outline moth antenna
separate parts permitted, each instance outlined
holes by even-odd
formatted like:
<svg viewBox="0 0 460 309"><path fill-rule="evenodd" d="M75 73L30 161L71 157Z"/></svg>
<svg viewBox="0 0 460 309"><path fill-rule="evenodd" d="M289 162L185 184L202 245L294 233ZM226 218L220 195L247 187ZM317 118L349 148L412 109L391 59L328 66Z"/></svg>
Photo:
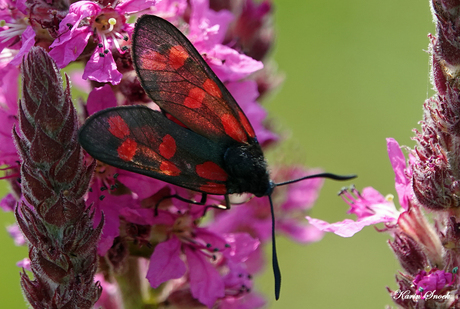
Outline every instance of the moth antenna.
<svg viewBox="0 0 460 309"><path fill-rule="evenodd" d="M275 286L275 299L278 300L280 296L281 280L281 274L278 261L277 254L275 238L275 219L274 208L272 200L271 195L268 195L270 206L272 221L272 265L274 274Z"/></svg>
<svg viewBox="0 0 460 309"><path fill-rule="evenodd" d="M270 194L267 195L269 200L272 220L272 265L274 274L275 284L275 299L278 300L280 295L281 281L281 274L277 256L276 244L275 239L275 217L274 208L271 196L271 193L276 186L281 186L312 178L327 178L335 180L347 180L352 179L357 177L357 175L349 175L343 176L330 173L320 173L318 174L310 175L296 179L280 183L272 184L272 187L270 189Z"/></svg>
<svg viewBox="0 0 460 309"><path fill-rule="evenodd" d="M338 175L330 173L320 173L318 174L310 175L296 179L274 184L274 186L281 186L289 184L298 182L306 179L315 178L327 178L340 181L352 179L357 177L357 175Z"/></svg>

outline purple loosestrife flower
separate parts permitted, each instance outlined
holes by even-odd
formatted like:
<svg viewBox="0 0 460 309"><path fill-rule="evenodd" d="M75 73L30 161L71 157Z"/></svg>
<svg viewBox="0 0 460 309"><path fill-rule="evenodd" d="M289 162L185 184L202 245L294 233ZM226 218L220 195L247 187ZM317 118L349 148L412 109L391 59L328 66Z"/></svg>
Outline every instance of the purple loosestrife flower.
<svg viewBox="0 0 460 309"><path fill-rule="evenodd" d="M123 75L117 70L117 66L113 57L113 47L121 54L128 48L120 45L119 40L127 41L133 30L132 24L127 24L127 15L132 14L147 9L151 6L155 5L155 0L142 1L138 0L126 0L124 1L117 1L112 4L102 4L98 2L86 1L82 1L76 2L70 5L68 14L61 22L59 28L59 36L50 47L51 47L50 55L55 59L59 67L63 68L71 62L76 60L83 52L89 43L98 45L92 47L93 51L90 58L86 64L83 79L91 79L102 83L107 82L114 84L119 84Z"/></svg>
<svg viewBox="0 0 460 309"><path fill-rule="evenodd" d="M57 29L61 20L67 13L68 9L68 5L67 1L56 1L50 2L43 0L30 1L20 0L18 1L4 0L0 4L0 51L3 57L9 58L11 64L15 65L19 65L24 55L34 46L40 46L47 49L57 35Z"/></svg>
<svg viewBox="0 0 460 309"><path fill-rule="evenodd" d="M350 237L366 226L383 223L390 227L397 223L400 213L396 208L393 201L393 196L384 197L377 191L371 187L367 187L361 193L354 188L347 190L343 190L340 194L346 203L350 205L350 210L346 213L357 215L357 220L346 219L340 222L330 224L322 220L306 217L309 222L317 228L323 231L332 232L343 237ZM387 139L387 144L388 154L395 173L395 185L402 208L403 212L409 208L408 201L411 195L409 177L411 173L410 169L406 167L404 155L400 149L398 143L393 139Z"/></svg>
<svg viewBox="0 0 460 309"><path fill-rule="evenodd" d="M418 274L413 281L415 285L418 295L422 295L423 299L427 297L427 293L433 292L442 295L447 290L451 289L454 282L454 274L445 272L441 270L432 269L429 273L422 271Z"/></svg>
<svg viewBox="0 0 460 309"><path fill-rule="evenodd" d="M32 48L22 65L23 69L23 95L19 110L19 128L13 131L21 162L21 179L23 197L16 210L16 216L19 225L29 245L30 267L35 279L30 279L24 271L21 275L21 286L32 308L91 308L101 294L100 285L93 280L97 265L96 243L99 237L103 224L103 219L95 230L93 227L91 207L86 207L83 196L89 184L94 165L85 166L82 151L77 141L77 123L76 112L71 102L68 80L66 89L62 89L62 80L55 64L46 52L40 48Z"/></svg>
<svg viewBox="0 0 460 309"><path fill-rule="evenodd" d="M241 296L250 291L252 283L249 275L245 269L244 263L252 252L257 249L259 242L246 234L227 234L221 235L213 232L206 228L197 227L197 221L203 214L203 206L189 206L185 210L179 205L179 209L159 210L156 217L154 209L127 209L123 214L128 221L135 223L153 225L155 238L160 240L150 258L150 264L147 274L147 278L153 288L157 288L163 283L172 279L187 278L176 282L169 294L173 294L177 290L189 289L192 297L211 308L218 299L223 299L226 295L230 297Z"/></svg>
<svg viewBox="0 0 460 309"><path fill-rule="evenodd" d="M230 46L236 50L243 53L256 60L262 61L266 58L274 42L274 30L272 17L273 7L270 1L261 1L257 3L252 0L232 1L210 0L210 7L216 11L227 10L233 12L234 18L230 24L223 43L228 46ZM254 74L254 78L258 86L259 98L263 96L280 85L283 79L275 71L273 63L269 62L264 64L264 68Z"/></svg>

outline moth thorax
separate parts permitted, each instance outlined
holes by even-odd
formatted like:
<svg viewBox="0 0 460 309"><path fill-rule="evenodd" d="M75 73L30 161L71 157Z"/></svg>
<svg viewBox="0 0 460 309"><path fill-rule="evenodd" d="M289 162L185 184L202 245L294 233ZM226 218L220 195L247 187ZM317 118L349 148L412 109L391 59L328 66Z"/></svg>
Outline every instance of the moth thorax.
<svg viewBox="0 0 460 309"><path fill-rule="evenodd" d="M225 168L229 176L227 183L227 189L228 193L240 193L249 192L259 197L264 196L271 186L266 162L259 144L255 142L250 144L238 144L230 147L225 151L224 160Z"/></svg>

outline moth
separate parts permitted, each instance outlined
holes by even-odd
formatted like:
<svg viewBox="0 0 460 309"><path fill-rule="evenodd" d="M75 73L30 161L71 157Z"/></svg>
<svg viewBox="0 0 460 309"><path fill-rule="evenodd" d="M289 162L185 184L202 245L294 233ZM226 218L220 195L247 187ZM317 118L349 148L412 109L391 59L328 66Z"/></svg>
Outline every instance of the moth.
<svg viewBox="0 0 460 309"><path fill-rule="evenodd" d="M229 205L228 195L233 194L250 193L258 197L267 196L270 202L272 216L273 258L273 266L275 281L275 298L279 298L281 282L281 276L276 252L275 235L275 221L271 194L276 187L310 178L320 177L341 180L351 179L356 176L340 176L328 173L317 174L281 183L275 183L271 180L263 153L251 123L233 97L192 44L176 27L164 19L151 15L143 15L136 23L132 40L132 56L137 75L143 88L150 98L159 106L160 110L154 110L141 105L110 108L98 112L89 117L79 131L79 143L95 159L116 167L148 176L182 187L202 193L201 202L190 201L196 204L206 204L207 195L223 195ZM174 196L182 200L188 201L182 197Z"/></svg>

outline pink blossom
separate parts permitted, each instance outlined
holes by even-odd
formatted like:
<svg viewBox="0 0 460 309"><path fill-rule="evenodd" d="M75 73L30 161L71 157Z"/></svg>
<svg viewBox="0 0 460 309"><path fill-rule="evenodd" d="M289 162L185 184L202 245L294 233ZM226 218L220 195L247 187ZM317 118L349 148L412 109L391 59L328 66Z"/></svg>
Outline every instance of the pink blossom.
<svg viewBox="0 0 460 309"><path fill-rule="evenodd" d="M119 40L128 40L128 35L132 34L132 25L126 23L127 19L125 15L137 12L146 9L155 4L156 0L141 1L131 0L117 2L113 8L109 5L105 7L101 7L98 3L89 1L81 1L71 4L68 15L61 21L59 29L59 36L50 47L52 48L50 54L57 63L59 67L63 68L80 56L86 46L91 35L94 34L98 45L85 67L83 78L88 78L100 82L109 82L113 84L118 84L121 80L122 75L117 69L112 55L114 47L119 53L124 53L125 47L120 46Z"/></svg>
<svg viewBox="0 0 460 309"><path fill-rule="evenodd" d="M18 225L16 224L14 224L9 226L8 225L7 230L8 232L13 239L16 246L22 246L26 244L26 241Z"/></svg>
<svg viewBox="0 0 460 309"><path fill-rule="evenodd" d="M196 213L192 208L190 212L177 211L173 212L158 209L158 216L154 215L154 209L124 209L123 216L130 222L149 224L160 227L156 231L165 231L166 240L157 244L150 260L150 264L147 274L147 278L153 288L158 287L161 283L187 276L192 296L208 307L212 307L215 302L231 291L231 287L239 284L230 279L232 270L242 270L236 266L231 269L227 267L227 275L223 277L220 270L222 265L230 265L244 263L248 257L258 246L258 241L246 235L229 235L223 237L205 228L197 227L195 219L199 218L202 211ZM231 295L236 294L232 291Z"/></svg>
<svg viewBox="0 0 460 309"><path fill-rule="evenodd" d="M177 237L173 236L168 240L157 245L150 259L151 261L149 269L146 276L153 288L157 288L162 283L172 279L177 279L183 276L186 271L186 265L181 259L181 247L182 245L180 241Z"/></svg>
<svg viewBox="0 0 460 309"><path fill-rule="evenodd" d="M30 267L31 262L29 258L25 258L21 260L16 263L17 266L29 271L31 271L31 265Z"/></svg>
<svg viewBox="0 0 460 309"><path fill-rule="evenodd" d="M427 292L431 292L440 295L454 283L454 276L452 273L441 270L434 269L428 273L422 269L415 277L413 283L416 289L416 294L422 295L422 300Z"/></svg>
<svg viewBox="0 0 460 309"><path fill-rule="evenodd" d="M208 0L192 0L191 2L192 12L190 18L190 27L189 38L200 52L208 52L215 46L223 42L227 30L230 23L234 16L229 11L223 10L217 12L210 9Z"/></svg>
<svg viewBox="0 0 460 309"><path fill-rule="evenodd" d="M7 47L11 49L18 50L21 46L21 36L23 33L29 26L25 19L27 13L26 8L23 1L18 1L18 3L8 0L3 0L0 6L0 20L3 20L5 22L4 26L0 27L0 52Z"/></svg>
<svg viewBox="0 0 460 309"><path fill-rule="evenodd" d="M2 210L6 212L13 211L16 206L17 202L17 201L13 194L9 193L3 197L0 201L0 208L2 208Z"/></svg>
<svg viewBox="0 0 460 309"><path fill-rule="evenodd" d="M342 197L350 206L348 214L354 214L358 217L356 221L349 219L334 223L329 223L319 219L315 219L308 216L306 218L309 222L321 231L332 232L343 237L350 237L361 230L366 226L373 225L380 223L392 224L396 224L401 213L395 207L392 196L384 197L377 191L371 187L366 187L361 194L354 188L349 192L345 190L341 193ZM410 170L406 166L404 156L397 142L393 139L389 138L387 141L388 154L395 173L395 185L403 211L407 209L411 194L410 178L406 174Z"/></svg>

